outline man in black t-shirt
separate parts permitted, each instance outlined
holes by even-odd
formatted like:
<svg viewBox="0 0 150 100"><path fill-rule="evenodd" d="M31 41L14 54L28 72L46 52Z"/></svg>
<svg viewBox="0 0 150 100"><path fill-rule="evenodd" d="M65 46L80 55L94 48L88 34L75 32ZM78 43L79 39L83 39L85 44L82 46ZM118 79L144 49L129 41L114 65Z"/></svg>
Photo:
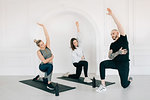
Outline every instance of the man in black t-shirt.
<svg viewBox="0 0 150 100"><path fill-rule="evenodd" d="M95 91L99 92L106 91L105 82L105 69L109 68L113 69L117 69L120 77L121 85L123 88L127 88L130 84L131 80L132 82L132 77L129 77L128 79L129 71L129 48L128 44L127 35L125 33L123 28L120 23L114 15L111 10L112 9L107 8L108 14L109 15L112 17L117 26L118 30L117 29L113 29L111 32L112 39L115 41L112 43L111 43L109 52L108 56L110 59L111 60L106 60L101 62L100 65L100 70L101 84L97 90Z"/></svg>

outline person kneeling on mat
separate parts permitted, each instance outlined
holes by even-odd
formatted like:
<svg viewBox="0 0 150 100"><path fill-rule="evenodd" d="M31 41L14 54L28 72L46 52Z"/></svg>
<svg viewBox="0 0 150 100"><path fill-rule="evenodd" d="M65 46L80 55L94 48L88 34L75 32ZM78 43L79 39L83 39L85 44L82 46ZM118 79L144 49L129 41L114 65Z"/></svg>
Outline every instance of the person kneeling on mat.
<svg viewBox="0 0 150 100"><path fill-rule="evenodd" d="M40 80L38 81L42 81L47 84L47 88L52 89L50 90L54 90L54 87L51 83L51 79L53 68L53 59L54 57L51 51L50 46L50 41L49 36L47 30L43 24L42 24L36 23L43 28L46 39L46 44L43 44L45 43L41 40L34 40L34 41L39 48L40 48L37 52L37 54L40 60L42 61L40 65L39 64L39 69L43 72L45 72L45 76L46 77L42 78L38 75L33 79L33 81Z"/></svg>
<svg viewBox="0 0 150 100"><path fill-rule="evenodd" d="M127 35L125 33L123 28L117 19L112 12L111 9L107 8L108 14L109 15L112 17L118 28L118 31L117 29L113 29L111 32L112 39L115 41L112 43L111 43L108 57L112 60L106 60L101 62L100 65L100 70L101 84L97 90L95 91L99 92L106 91L105 82L105 69L109 68L113 69L117 69L120 77L121 85L123 88L127 88L130 84L131 80L132 82L132 77L129 77L128 79L129 69L129 48L128 44ZM120 35L119 33L120 31Z"/></svg>
<svg viewBox="0 0 150 100"><path fill-rule="evenodd" d="M68 72L62 76L76 79L79 79L80 76L82 71L82 66L84 69L84 76L85 74L84 82L85 82L89 83L93 81L89 78L87 72L88 74L88 63L85 59L83 52L81 48L80 49L78 44L80 44L81 40L80 42L79 36L80 32L79 28L79 24L80 23L76 22L77 30L76 38L72 38L70 42L71 47L72 51L72 60L73 64L76 68L76 74L69 74L69 72Z"/></svg>

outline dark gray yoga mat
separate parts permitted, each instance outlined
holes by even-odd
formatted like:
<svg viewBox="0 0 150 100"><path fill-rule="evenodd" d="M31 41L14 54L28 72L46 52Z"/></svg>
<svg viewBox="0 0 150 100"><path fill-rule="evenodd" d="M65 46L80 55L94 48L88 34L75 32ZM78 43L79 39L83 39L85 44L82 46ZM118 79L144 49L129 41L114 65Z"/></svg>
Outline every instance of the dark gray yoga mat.
<svg viewBox="0 0 150 100"><path fill-rule="evenodd" d="M88 83L84 82L84 78L82 77L78 78L80 79L76 79L65 77L56 77L59 79L65 80L69 81L83 84L92 86L92 82L90 83ZM96 80L96 87L100 87L98 86L102 83L101 82L100 80ZM116 83L114 82L110 82L106 81L106 86L108 86Z"/></svg>
<svg viewBox="0 0 150 100"><path fill-rule="evenodd" d="M38 81L34 81L31 79L27 80L18 81L20 82L28 85L42 90L50 93L55 94L55 90L52 90L48 89L46 84L42 82ZM64 92L70 90L75 89L75 87L65 86L67 85L58 84L59 88L59 93L62 92ZM52 81L52 83L55 87L56 83L53 83Z"/></svg>

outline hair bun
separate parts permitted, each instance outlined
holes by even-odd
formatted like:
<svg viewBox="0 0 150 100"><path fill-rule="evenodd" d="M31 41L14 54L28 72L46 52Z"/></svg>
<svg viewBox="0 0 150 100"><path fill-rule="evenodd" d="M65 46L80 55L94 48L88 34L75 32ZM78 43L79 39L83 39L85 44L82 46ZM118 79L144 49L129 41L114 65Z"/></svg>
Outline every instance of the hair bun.
<svg viewBox="0 0 150 100"><path fill-rule="evenodd" d="M35 38L34 40L35 44L37 41Z"/></svg>

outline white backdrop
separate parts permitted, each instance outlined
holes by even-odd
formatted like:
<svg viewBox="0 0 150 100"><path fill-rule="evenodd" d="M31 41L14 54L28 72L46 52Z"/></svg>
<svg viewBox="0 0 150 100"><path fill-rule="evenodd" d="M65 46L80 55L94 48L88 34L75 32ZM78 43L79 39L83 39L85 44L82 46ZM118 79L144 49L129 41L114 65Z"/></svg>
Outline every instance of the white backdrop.
<svg viewBox="0 0 150 100"><path fill-rule="evenodd" d="M51 48L55 56L54 61L54 73L64 73L68 71L71 72L75 72L75 68L73 66L71 62L71 51L69 47L70 39L76 31L75 22L77 19L80 23L81 33L83 48L86 57L89 62L89 72L99 74L99 63L103 60L108 59L107 55L108 53L109 46L112 41L110 35L111 29L116 27L111 17L106 15L106 8L108 7L112 8L112 9L123 25L127 34L128 34L128 39L130 43L130 49L131 69L130 74L141 75L150 75L150 63L148 59L150 55L149 51L150 47L149 48L150 43L149 41L150 33L149 29L150 23L150 13L148 12L150 1L148 0L0 0L0 38L0 75L34 75L39 73L38 66L40 62L36 54L38 47L34 44L33 39L41 39L44 41L45 39L41 28L36 25L36 22L40 22L46 25L50 36L51 42ZM107 70L107 74L117 74L117 71Z"/></svg>

